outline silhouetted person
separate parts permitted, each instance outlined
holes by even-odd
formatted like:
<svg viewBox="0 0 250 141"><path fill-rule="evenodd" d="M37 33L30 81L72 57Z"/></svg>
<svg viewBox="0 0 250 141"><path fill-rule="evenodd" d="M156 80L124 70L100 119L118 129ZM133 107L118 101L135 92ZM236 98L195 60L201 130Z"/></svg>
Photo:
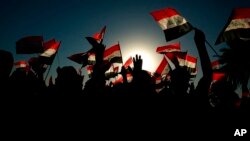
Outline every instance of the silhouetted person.
<svg viewBox="0 0 250 141"><path fill-rule="evenodd" d="M220 80L219 80L212 84L211 89L211 93L212 91L213 95L217 96L218 103L215 106L216 109L218 110L227 111L231 111L236 109L236 102L237 102L239 98L237 94L236 92L235 94L236 87L231 83L229 83L225 78Z"/></svg>
<svg viewBox="0 0 250 141"><path fill-rule="evenodd" d="M55 92L50 94L54 95L58 97L65 98L78 98L82 96L82 87L83 77L79 75L78 74L74 67L70 66L66 66L62 68L58 67L57 70L57 77L55 80Z"/></svg>
<svg viewBox="0 0 250 141"><path fill-rule="evenodd" d="M206 49L205 42L205 37L204 33L200 30L196 28L195 31L194 39L199 55L203 76L202 77L199 81L195 91L195 93L197 97L196 101L198 105L196 106L199 106L204 109L206 109L210 107L208 99L209 90L212 79L212 71L211 62Z"/></svg>
<svg viewBox="0 0 250 141"><path fill-rule="evenodd" d="M14 60L12 54L10 52L2 50L0 50L0 91L2 96L6 96L10 94L9 91L10 88L11 90L9 79L10 74L13 66Z"/></svg>
<svg viewBox="0 0 250 141"><path fill-rule="evenodd" d="M147 71L143 70L142 69L143 61L140 55L136 55L133 59L134 67L132 74L133 74L133 79L131 83L131 94L133 94L133 96L143 96L141 97L149 96L153 96L151 95L155 94L154 84L153 80L152 80L150 75Z"/></svg>
<svg viewBox="0 0 250 141"><path fill-rule="evenodd" d="M107 93L107 89L105 85L106 83L105 75L105 71L109 69L111 64L108 62L104 62L103 58L103 54L105 49L105 47L101 42L100 44L95 41L92 41L95 43L92 43L93 47L93 50L95 54L96 58L96 62L93 68L93 72L91 77L85 84L84 91L84 95L89 96L105 96Z"/></svg>

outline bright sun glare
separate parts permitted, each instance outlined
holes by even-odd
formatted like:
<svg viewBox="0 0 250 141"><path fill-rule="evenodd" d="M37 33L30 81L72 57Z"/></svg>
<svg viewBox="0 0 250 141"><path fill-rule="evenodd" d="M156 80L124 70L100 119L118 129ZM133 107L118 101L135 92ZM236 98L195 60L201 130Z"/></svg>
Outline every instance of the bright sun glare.
<svg viewBox="0 0 250 141"><path fill-rule="evenodd" d="M135 58L136 54L141 55L141 57L143 60L143 67L141 67L145 70L152 72L154 72L159 64L156 64L157 61L155 61L155 57L153 53L149 53L153 51L150 51L146 48L141 45L137 45L136 47L130 47L130 49L129 49L125 51L124 50L123 57L124 55L123 61L125 62L130 56Z"/></svg>

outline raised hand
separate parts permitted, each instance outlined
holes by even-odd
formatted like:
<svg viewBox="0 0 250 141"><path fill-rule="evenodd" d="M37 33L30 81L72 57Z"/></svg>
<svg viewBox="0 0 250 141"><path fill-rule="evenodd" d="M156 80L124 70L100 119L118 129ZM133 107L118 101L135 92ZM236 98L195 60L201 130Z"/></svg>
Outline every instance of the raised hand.
<svg viewBox="0 0 250 141"><path fill-rule="evenodd" d="M134 69L134 71L132 72L136 73L141 71L142 70L142 66L143 60L142 61L141 56L136 54L136 57L133 57Z"/></svg>

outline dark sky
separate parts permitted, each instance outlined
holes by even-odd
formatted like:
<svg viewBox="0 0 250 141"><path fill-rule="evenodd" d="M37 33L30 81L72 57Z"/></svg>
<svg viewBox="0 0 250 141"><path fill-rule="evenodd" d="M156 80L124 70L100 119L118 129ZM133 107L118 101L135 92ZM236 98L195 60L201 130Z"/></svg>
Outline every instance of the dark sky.
<svg viewBox="0 0 250 141"><path fill-rule="evenodd" d="M13 53L15 60L27 59L33 55L15 55L15 42L22 37L32 35L42 35L46 41L53 37L62 42L59 53L59 57L55 59L51 72L55 78L55 70L58 65L63 66L73 65L74 67L79 68L79 65L67 59L66 57L78 52L87 51L91 47L84 37L90 36L99 31L105 24L107 27L104 44L108 47L119 42L121 46L124 61L131 55L138 53L146 54L144 60L150 65L143 68L154 72L163 56L155 53L156 47L180 41L182 45L182 50L188 50L189 54L199 57L196 50L193 39L194 34L193 31L180 38L167 43L165 40L164 35L161 29L153 19L149 13L152 11L168 7L174 8L178 11L194 26L204 31L209 42L213 45L219 33L224 26L233 8L240 7L250 7L250 0L211 0L207 1L199 0L0 0L0 33L1 38L0 45L0 49L11 51ZM207 48L209 52L211 60L215 60L214 54L210 48ZM217 51L226 46L224 43L214 47ZM199 71L198 78L203 74ZM82 71L85 73L85 69Z"/></svg>

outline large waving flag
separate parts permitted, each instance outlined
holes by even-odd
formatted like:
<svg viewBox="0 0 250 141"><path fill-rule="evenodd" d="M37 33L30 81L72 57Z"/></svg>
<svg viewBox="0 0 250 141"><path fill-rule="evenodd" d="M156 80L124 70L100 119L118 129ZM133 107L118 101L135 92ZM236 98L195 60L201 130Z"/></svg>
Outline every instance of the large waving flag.
<svg viewBox="0 0 250 141"><path fill-rule="evenodd" d="M181 51L180 44L180 43L176 43L168 45L165 46L157 47L156 52L162 54L164 54L168 52L180 52Z"/></svg>
<svg viewBox="0 0 250 141"><path fill-rule="evenodd" d="M61 42L55 42L51 44L50 43L50 47L49 45L46 50L39 56L41 61L45 64L50 65L51 65L53 61L60 46Z"/></svg>
<svg viewBox="0 0 250 141"><path fill-rule="evenodd" d="M43 37L41 36L28 36L23 38L22 38L16 42L16 53L19 54L25 54L42 53L44 51L43 44Z"/></svg>
<svg viewBox="0 0 250 141"><path fill-rule="evenodd" d="M151 12L151 14L155 20L160 26L161 27L165 34L166 41L170 41L172 40L180 37L187 33L193 29L191 24L190 23L186 21L186 19L179 14L175 9L171 8L166 8L164 9L158 10Z"/></svg>
<svg viewBox="0 0 250 141"><path fill-rule="evenodd" d="M103 58L103 60L108 61L112 63L122 63L122 56L120 48L120 46L121 45L118 44L114 45L104 51Z"/></svg>
<svg viewBox="0 0 250 141"><path fill-rule="evenodd" d="M106 26L104 26L100 32L94 34L93 36L94 40L95 38L97 42L100 43L101 43L102 39L103 40L106 30Z"/></svg>
<svg viewBox="0 0 250 141"><path fill-rule="evenodd" d="M216 41L216 45L222 42L229 41L231 41L235 39L250 40L250 8L237 8L233 10L227 24L226 25L223 30L220 34Z"/></svg>

